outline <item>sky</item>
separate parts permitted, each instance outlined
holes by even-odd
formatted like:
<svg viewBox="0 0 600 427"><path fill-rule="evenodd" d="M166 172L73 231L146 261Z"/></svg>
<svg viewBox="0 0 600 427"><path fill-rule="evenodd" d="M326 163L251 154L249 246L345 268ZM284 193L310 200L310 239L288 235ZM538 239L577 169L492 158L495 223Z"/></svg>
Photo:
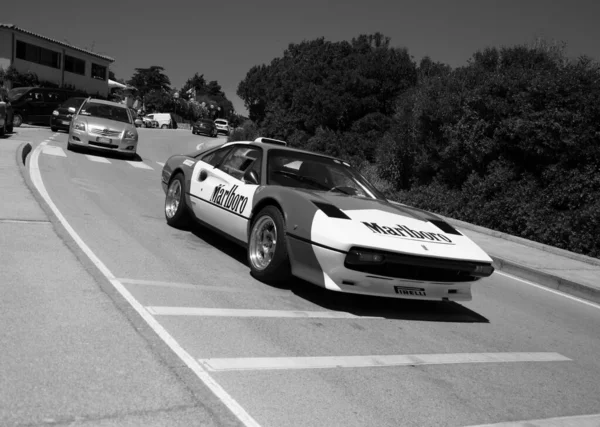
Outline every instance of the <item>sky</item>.
<svg viewBox="0 0 600 427"><path fill-rule="evenodd" d="M232 0L228 1L184 0L103 1L93 2L82 0L30 0L11 3L3 8L0 21L115 58L111 68L117 78L130 79L135 69L158 65L163 67L174 88L181 88L187 79L196 73L203 74L207 81L217 80L238 113L248 115L243 102L236 94L238 86L252 66L270 63L274 58L281 57L289 44L322 37L333 42L351 39L360 35L379 32L391 38L391 46L407 48L417 62L425 55L455 67L464 65L475 52L491 46L509 46L531 42L537 37L566 42L569 56L587 55L598 61L600 57L600 0L503 0L428 0L412 1L390 0Z"/></svg>

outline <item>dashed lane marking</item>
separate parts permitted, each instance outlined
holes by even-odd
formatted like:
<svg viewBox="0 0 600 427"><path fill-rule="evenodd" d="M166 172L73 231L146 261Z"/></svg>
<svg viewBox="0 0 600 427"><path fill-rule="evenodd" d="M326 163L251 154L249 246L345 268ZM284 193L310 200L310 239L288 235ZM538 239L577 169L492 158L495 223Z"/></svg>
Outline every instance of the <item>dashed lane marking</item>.
<svg viewBox="0 0 600 427"><path fill-rule="evenodd" d="M44 145L42 149L44 154L61 157L67 157L66 153L64 151L61 147L52 146L48 145Z"/></svg>
<svg viewBox="0 0 600 427"><path fill-rule="evenodd" d="M112 163L107 158L96 156L89 155L85 155L86 158L91 161L101 163Z"/></svg>
<svg viewBox="0 0 600 427"><path fill-rule="evenodd" d="M557 353L536 353L526 352L524 353L473 353L439 354L384 355L313 357L285 357L241 358L222 358L198 359L199 363L209 371L271 370L319 369L406 366L452 364L534 362L547 362L570 361L572 360Z"/></svg>
<svg viewBox="0 0 600 427"><path fill-rule="evenodd" d="M245 309L202 308L192 307L176 307L154 306L149 306L145 308L153 315L166 316L197 316L220 317L284 318L318 318L341 319L383 319L380 317L360 316L345 312L325 311L273 310Z"/></svg>
<svg viewBox="0 0 600 427"><path fill-rule="evenodd" d="M136 168L143 169L153 170L153 168L142 162L130 161L126 161L127 163Z"/></svg>
<svg viewBox="0 0 600 427"><path fill-rule="evenodd" d="M240 421L245 427L260 427L259 423L222 387L212 377L168 332L135 298L81 238L62 214L50 197L43 182L39 167L39 155L46 143L42 143L32 151L29 167L29 171L32 182L38 192L47 204L54 214L82 251L122 296L156 333L171 349L196 375L229 409Z"/></svg>
<svg viewBox="0 0 600 427"><path fill-rule="evenodd" d="M561 417L513 422L503 422L494 424L474 425L468 427L600 427L600 414L591 414L589 415L585 415Z"/></svg>

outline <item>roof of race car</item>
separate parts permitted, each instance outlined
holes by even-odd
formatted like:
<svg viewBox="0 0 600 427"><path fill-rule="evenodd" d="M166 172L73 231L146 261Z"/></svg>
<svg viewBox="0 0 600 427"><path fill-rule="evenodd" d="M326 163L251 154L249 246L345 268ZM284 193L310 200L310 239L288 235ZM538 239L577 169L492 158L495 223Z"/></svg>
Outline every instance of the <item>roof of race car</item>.
<svg viewBox="0 0 600 427"><path fill-rule="evenodd" d="M266 142L246 141L231 141L233 142L228 142L216 147L212 147L204 150L193 152L197 154L202 152L206 152L228 146L236 144L242 144L254 146L263 148L267 151L272 150L278 150L295 152L308 154L323 157L328 159L335 160L342 162L348 165L348 162L338 158L331 156L307 150L299 149L281 145L277 144L271 144Z"/></svg>

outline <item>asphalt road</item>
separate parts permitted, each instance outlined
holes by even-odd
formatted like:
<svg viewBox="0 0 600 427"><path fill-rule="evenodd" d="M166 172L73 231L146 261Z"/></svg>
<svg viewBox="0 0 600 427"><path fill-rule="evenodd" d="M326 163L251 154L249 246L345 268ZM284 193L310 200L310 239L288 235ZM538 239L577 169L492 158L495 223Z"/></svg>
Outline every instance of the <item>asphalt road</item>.
<svg viewBox="0 0 600 427"><path fill-rule="evenodd" d="M225 140L191 135L190 131L140 130L139 162L128 162L116 157L66 151L66 133L54 134L45 129L30 133L33 146L48 141L39 157L39 169L50 198L83 241L147 311L238 405L259 425L265 427L302 426L461 426L600 413L600 308L558 295L500 274L474 286L472 302L443 304L379 299L329 293L297 280L279 289L259 282L250 276L243 251L199 226L189 231L176 230L166 225L163 212L164 196L160 184L161 163L171 154L190 152L199 144L219 144ZM442 363L424 364L412 361L393 367L392 357L376 359L372 356L399 356L423 354L422 360L441 358ZM457 354L474 353L470 360L462 360ZM550 360L533 361L542 354ZM525 357L525 361L509 361L514 357Z"/></svg>

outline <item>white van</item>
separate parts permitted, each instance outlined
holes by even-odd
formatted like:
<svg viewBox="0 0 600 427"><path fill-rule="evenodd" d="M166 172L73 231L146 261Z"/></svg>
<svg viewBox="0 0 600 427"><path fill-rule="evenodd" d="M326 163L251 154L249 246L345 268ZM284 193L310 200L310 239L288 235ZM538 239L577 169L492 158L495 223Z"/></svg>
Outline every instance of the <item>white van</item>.
<svg viewBox="0 0 600 427"><path fill-rule="evenodd" d="M171 113L152 113L145 116L145 117L158 122L158 127L164 129L177 129L177 124L175 119Z"/></svg>

